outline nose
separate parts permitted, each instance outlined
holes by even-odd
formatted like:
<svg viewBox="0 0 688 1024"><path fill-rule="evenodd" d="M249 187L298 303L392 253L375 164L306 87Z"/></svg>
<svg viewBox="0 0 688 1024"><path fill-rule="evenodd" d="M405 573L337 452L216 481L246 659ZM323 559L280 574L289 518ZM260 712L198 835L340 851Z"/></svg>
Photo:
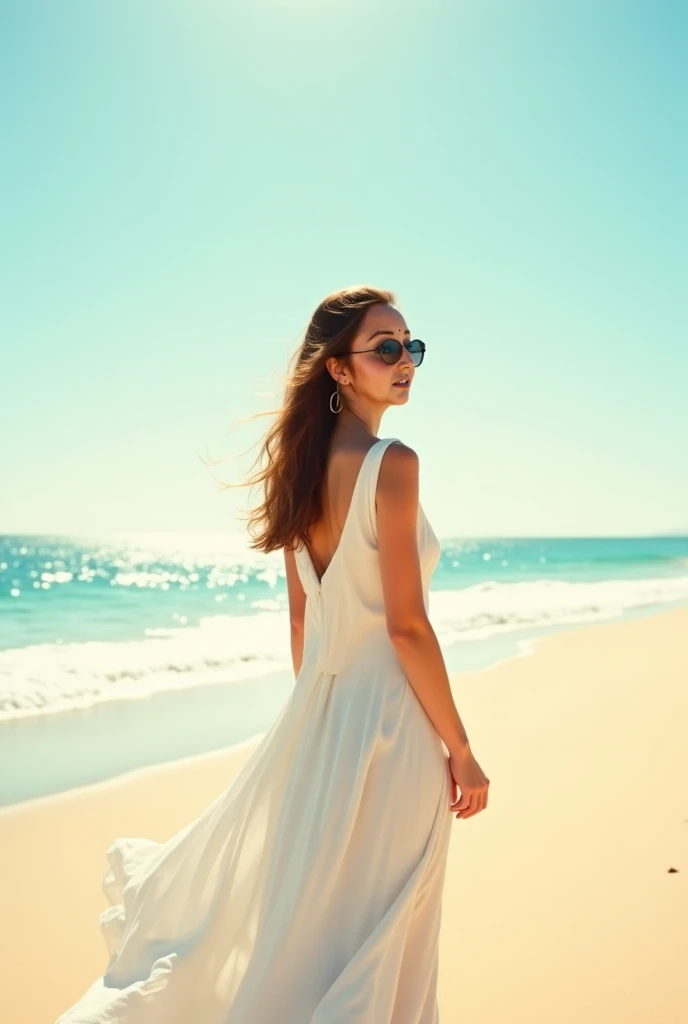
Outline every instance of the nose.
<svg viewBox="0 0 688 1024"><path fill-rule="evenodd" d="M403 345L401 354L396 366L397 370L402 369L409 372L414 366L413 360L407 348Z"/></svg>

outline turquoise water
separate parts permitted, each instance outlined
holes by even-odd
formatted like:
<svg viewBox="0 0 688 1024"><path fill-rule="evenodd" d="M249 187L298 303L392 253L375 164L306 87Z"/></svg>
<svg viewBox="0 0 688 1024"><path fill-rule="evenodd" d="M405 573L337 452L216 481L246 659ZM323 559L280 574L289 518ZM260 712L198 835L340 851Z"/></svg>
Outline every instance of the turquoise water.
<svg viewBox="0 0 688 1024"><path fill-rule="evenodd" d="M191 534L85 537L0 536L0 803L9 803L94 782L137 767L239 743L268 729L293 686L282 555L258 556L247 549L242 538ZM445 540L430 595L430 615L451 672L479 669L519 653L529 640L586 622L651 613L670 604L688 602L688 537Z"/></svg>

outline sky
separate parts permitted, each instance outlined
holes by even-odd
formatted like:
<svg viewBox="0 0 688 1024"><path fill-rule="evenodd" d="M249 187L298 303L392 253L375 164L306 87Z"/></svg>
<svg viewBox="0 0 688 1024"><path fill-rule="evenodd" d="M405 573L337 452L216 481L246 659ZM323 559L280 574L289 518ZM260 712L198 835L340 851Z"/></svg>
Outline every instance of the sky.
<svg viewBox="0 0 688 1024"><path fill-rule="evenodd" d="M412 333L428 346L407 404L384 413L378 436L397 436L419 452L422 505L439 536L602 536L688 531L688 209L684 195L688 171L688 6L665 0L484 0L253 0L247 4L214 0L0 0L1 188L0 231L0 532L188 531L241 533L256 490L222 488L250 471L271 417L244 418L280 405L283 375L321 298L339 288L364 282L392 290Z"/></svg>

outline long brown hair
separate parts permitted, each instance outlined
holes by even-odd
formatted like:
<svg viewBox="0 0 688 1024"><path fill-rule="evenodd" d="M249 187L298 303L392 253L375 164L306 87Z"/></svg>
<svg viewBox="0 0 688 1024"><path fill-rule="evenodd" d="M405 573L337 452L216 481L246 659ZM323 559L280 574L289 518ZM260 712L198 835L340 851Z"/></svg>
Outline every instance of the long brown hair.
<svg viewBox="0 0 688 1024"><path fill-rule="evenodd" d="M369 307L376 304L395 304L395 293L366 285L360 285L331 293L318 306L312 316L302 342L290 360L282 409L256 415L278 414L267 433L254 463L266 459L265 465L238 486L263 485L263 501L248 513L248 532L252 539L249 548L267 553L276 549L297 547L302 542L309 543L309 528L322 514L321 486L337 415L330 410L330 397L336 385L325 365L328 358L335 356L347 366L347 352Z"/></svg>

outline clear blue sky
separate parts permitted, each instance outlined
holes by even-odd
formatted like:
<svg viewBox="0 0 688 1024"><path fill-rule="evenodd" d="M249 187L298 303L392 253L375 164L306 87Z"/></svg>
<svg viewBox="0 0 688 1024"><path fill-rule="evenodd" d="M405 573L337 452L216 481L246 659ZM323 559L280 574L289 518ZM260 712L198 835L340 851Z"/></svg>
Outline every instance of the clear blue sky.
<svg viewBox="0 0 688 1024"><path fill-rule="evenodd" d="M3 97L0 184L2 190L0 531L244 530L234 513L251 499L248 490L220 491L212 479L237 480L257 451L209 470L199 458L245 452L268 426L268 418L233 427L237 420L279 402L280 378L315 306L330 290L364 281L395 290L412 332L429 346L408 404L384 416L380 436L399 436L420 453L422 502L439 535L631 534L688 528L688 245L688 75L685 58L688 8L679 2L387 0L252 0L248 2L145 0L3 0L0 4L0 85Z"/></svg>

